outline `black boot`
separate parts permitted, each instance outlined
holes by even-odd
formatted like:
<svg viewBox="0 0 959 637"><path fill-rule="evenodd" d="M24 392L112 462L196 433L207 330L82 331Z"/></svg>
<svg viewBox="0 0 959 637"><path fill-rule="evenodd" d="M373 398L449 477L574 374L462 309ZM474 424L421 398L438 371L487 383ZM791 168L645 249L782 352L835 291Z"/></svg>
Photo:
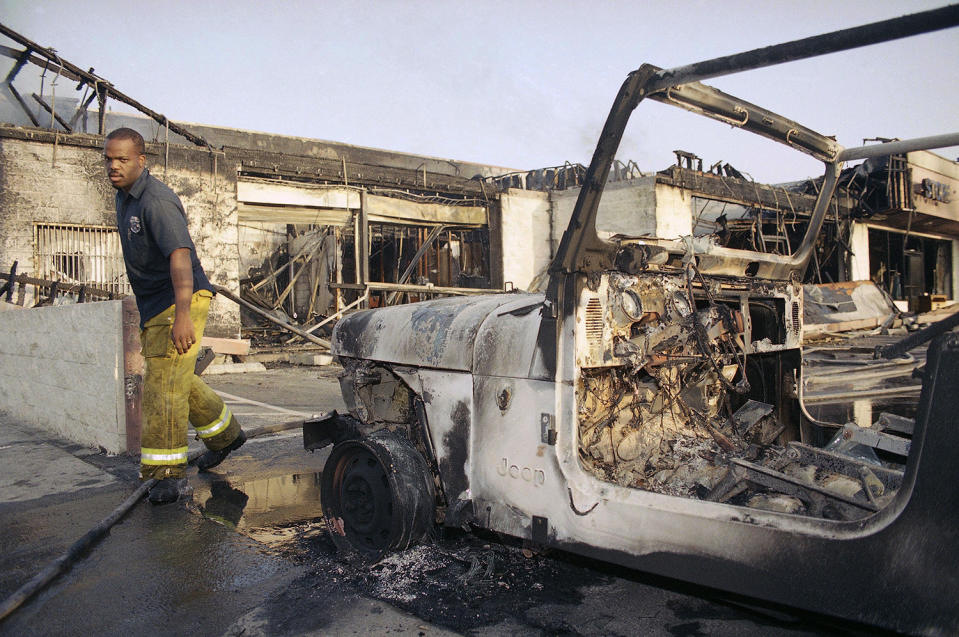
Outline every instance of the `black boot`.
<svg viewBox="0 0 959 637"><path fill-rule="evenodd" d="M179 499L180 495L187 490L187 480L184 478L165 478L158 481L149 491L149 499L152 504L163 504L175 502Z"/></svg>
<svg viewBox="0 0 959 637"><path fill-rule="evenodd" d="M235 440L226 447L220 450L208 450L197 459L195 464L200 472L204 472L220 464L230 453L243 445L246 441L246 435L241 429Z"/></svg>

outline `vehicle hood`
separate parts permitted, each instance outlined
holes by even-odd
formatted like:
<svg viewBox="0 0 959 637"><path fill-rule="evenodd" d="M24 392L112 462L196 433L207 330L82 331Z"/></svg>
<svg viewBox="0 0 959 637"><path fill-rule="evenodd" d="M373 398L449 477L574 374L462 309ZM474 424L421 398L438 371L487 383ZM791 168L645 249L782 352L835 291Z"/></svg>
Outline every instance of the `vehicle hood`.
<svg viewBox="0 0 959 637"><path fill-rule="evenodd" d="M451 297L416 303L366 310L350 314L339 321L333 331L331 352L337 356L364 359L415 366L468 371L472 370L476 337L481 326L490 314L508 305L515 307L543 302L543 295L510 293L475 296Z"/></svg>

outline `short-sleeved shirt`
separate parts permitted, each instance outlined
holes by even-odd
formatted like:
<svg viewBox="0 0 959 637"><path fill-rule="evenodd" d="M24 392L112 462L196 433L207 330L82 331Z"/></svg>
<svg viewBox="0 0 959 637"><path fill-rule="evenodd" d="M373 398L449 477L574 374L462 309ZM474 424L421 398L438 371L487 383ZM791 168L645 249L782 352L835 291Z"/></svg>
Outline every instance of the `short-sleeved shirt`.
<svg viewBox="0 0 959 637"><path fill-rule="evenodd" d="M179 197L167 186L152 176L145 168L128 193L118 189L115 200L117 222L128 278L136 298L142 328L145 322L174 304L175 298L169 260L173 251L180 248L189 248L193 273L193 292L203 289L214 291L197 257L195 247L189 234L185 212Z"/></svg>

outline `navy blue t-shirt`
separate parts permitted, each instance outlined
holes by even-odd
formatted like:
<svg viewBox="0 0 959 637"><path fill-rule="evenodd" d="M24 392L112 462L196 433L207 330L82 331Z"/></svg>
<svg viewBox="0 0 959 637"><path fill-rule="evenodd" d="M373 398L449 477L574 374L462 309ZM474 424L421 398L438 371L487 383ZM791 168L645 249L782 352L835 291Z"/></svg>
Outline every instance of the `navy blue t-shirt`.
<svg viewBox="0 0 959 637"><path fill-rule="evenodd" d="M188 231L185 211L179 198L169 187L150 175L145 168L128 193L118 189L115 201L118 227L128 278L136 298L142 328L145 322L173 305L175 301L169 258L173 251L180 248L190 248L193 277L193 292L203 289L214 291L196 255L196 250Z"/></svg>

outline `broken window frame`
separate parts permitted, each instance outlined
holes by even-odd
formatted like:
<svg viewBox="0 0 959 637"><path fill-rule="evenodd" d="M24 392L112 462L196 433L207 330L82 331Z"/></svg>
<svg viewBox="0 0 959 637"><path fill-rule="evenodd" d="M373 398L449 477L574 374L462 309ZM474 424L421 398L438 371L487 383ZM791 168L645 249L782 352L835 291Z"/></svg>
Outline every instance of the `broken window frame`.
<svg viewBox="0 0 959 637"><path fill-rule="evenodd" d="M938 295L950 299L954 298L953 272L954 268L954 239L921 233L902 231L880 226L868 225L870 278L896 301L910 301L912 312L916 297ZM913 284L907 282L912 280L910 267L917 260L908 258L909 253L917 254L922 270L922 280L918 285L920 289L910 290ZM898 284L891 273L899 275Z"/></svg>
<svg viewBox="0 0 959 637"><path fill-rule="evenodd" d="M360 285L369 290L369 307L378 307L428 299L439 295L462 294L480 294L496 292L491 283L489 226L480 227L452 224L424 224L398 221L367 221L367 257L366 280L362 283L358 280L355 232L357 228L345 228L343 234L343 281L355 281L355 284L337 284L340 289L350 290ZM401 242L412 241L403 247L403 253L395 264L384 262L384 234L402 235ZM464 285L453 279L451 275L454 269L464 272L463 268L473 268ZM406 280L401 280L416 255L420 255ZM456 259L450 246L459 243L460 256ZM465 250L466 246L479 246L479 255L475 249Z"/></svg>

